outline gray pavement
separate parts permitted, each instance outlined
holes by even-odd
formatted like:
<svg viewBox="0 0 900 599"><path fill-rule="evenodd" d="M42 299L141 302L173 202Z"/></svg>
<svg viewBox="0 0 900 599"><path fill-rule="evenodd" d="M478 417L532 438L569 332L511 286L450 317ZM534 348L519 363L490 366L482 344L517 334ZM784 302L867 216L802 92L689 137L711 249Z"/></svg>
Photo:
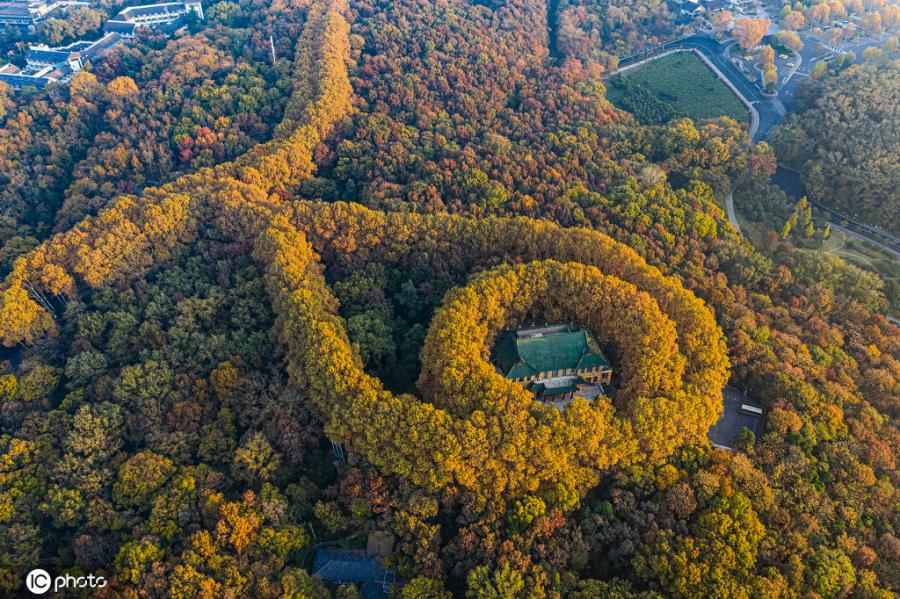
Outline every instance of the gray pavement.
<svg viewBox="0 0 900 599"><path fill-rule="evenodd" d="M728 191L726 198L726 213L729 220L734 229L741 235L743 234L736 216L733 198L734 187Z"/></svg>
<svg viewBox="0 0 900 599"><path fill-rule="evenodd" d="M724 387L723 392L723 413L719 420L710 428L707 436L715 446L731 449L735 439L745 428L753 432L756 440L760 439L764 432L764 419L762 415L756 414L749 410L741 409L746 405L761 409L760 405L748 400L743 392L731 387Z"/></svg>

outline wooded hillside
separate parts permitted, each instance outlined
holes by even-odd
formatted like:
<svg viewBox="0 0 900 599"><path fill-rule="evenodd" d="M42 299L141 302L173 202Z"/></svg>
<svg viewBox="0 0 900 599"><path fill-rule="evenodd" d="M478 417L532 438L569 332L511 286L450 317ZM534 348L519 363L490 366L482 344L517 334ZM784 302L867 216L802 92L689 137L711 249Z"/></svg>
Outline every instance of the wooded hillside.
<svg viewBox="0 0 900 599"><path fill-rule="evenodd" d="M394 540L383 565L396 573L402 598L890 597L900 588L896 520L900 334L882 315L880 290L862 296L818 275L817 265L791 246L764 255L735 233L715 202L737 182L763 187L775 168L772 152L729 118L643 127L608 103L594 70L576 61L550 61L544 2L321 1L296 5L217 3L200 37L250 39L248 47L221 54L272 80L254 105L228 71L202 71L208 52L178 54L194 37L152 41L162 61L132 84L103 74L115 61L70 87L2 101L1 127L18 127L49 144L43 154L26 145L0 154L18 180L4 235L7 274L0 288L0 334L11 359L0 362L0 589L17 594L30 568L101 573L111 582L100 597L360 597L358 587L329 585L313 575L312 558L321 547L363 548L370 532ZM614 349L619 387L613 397L574 401L564 412L536 402L523 389L496 374L487 360L493 335L528 315L583 321ZM104 156L106 124L146 114L111 93L156 101L177 59L183 57L180 73L205 73L183 114L191 158L152 183L133 159L126 188L108 187L62 219L68 188L91 152ZM765 428L759 438L743 433L731 452L712 446L704 435L721 411L721 386L727 382L766 408ZM208 101L222 131L267 109L244 148L193 152L209 115L191 102L219 94L237 103ZM279 40L277 66L263 68L269 32ZM71 136L71 156L52 143L54 134ZM33 197L27 180L48 177Z"/></svg>
<svg viewBox="0 0 900 599"><path fill-rule="evenodd" d="M866 63L854 66L837 74L812 81L802 87L797 99L799 107L796 115L790 115L775 132L774 143L779 158L802 174L809 192L817 199L841 212L868 223L883 226L895 232L900 231L900 138L900 106L896 100L900 91L900 59L881 64Z"/></svg>

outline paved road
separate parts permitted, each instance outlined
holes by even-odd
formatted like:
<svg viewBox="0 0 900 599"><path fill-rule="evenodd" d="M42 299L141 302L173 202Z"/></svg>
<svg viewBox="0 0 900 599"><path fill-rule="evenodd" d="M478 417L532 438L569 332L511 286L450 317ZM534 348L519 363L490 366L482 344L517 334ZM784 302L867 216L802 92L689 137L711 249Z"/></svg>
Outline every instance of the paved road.
<svg viewBox="0 0 900 599"><path fill-rule="evenodd" d="M719 420L709 429L707 437L717 446L726 449L731 449L734 442L738 435L746 428L754 433L756 439L760 439L764 431L763 417L742 408L746 405L761 408L761 406L749 400L745 392L726 386L723 390L723 413Z"/></svg>
<svg viewBox="0 0 900 599"><path fill-rule="evenodd" d="M873 245L896 260L900 260L900 252L890 242L886 244L878 241L867 234L863 233L852 223L845 227L834 222L829 219L832 228L848 236ZM810 199L810 203L830 212L828 208Z"/></svg>
<svg viewBox="0 0 900 599"><path fill-rule="evenodd" d="M785 81L783 79L778 90L779 97L783 104L788 108L793 102L795 93L797 89L808 76L814 65L821 60L831 58L834 53L828 50L820 51L816 40L811 38L803 38L804 48L799 52L800 58L800 62L793 75Z"/></svg>
<svg viewBox="0 0 900 599"><path fill-rule="evenodd" d="M726 213L729 220L734 229L740 234L743 235L738 221L736 217L734 206L733 195L734 190L733 188L728 191L726 198Z"/></svg>
<svg viewBox="0 0 900 599"><path fill-rule="evenodd" d="M753 141L764 140L787 113L786 104L790 105L797 86L809 73L814 64L823 58L830 57L833 53L819 51L817 42L804 39L805 47L800 53L802 61L793 76L779 88L777 96L764 95L759 87L746 79L740 71L725 55L725 50L732 42L722 43L706 34L697 34L657 46L622 62L621 67L671 49L684 48L699 50L722 73L738 91L758 112L760 122ZM810 202L819 208L825 210L834 228L850 235L875 244L896 258L900 258L900 238L882 229L856 221L810 198ZM772 180L794 198L801 197L807 193L797 174L780 167ZM729 192L726 202L726 211L733 226L741 232L734 214L733 197ZM840 222L847 222L843 227ZM886 242L879 238L887 238Z"/></svg>

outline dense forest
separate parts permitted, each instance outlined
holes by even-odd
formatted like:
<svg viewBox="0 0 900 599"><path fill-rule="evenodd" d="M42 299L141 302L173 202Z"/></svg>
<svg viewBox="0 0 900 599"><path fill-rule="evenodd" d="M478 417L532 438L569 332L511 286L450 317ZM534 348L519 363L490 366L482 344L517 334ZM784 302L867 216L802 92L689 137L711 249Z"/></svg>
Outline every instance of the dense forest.
<svg viewBox="0 0 900 599"><path fill-rule="evenodd" d="M584 61L590 65L597 65L603 70L615 70L619 57L676 36L676 11L672 11L664 0L622 0L608 1L586 0L563 0L559 5L559 47L567 56Z"/></svg>
<svg viewBox="0 0 900 599"><path fill-rule="evenodd" d="M829 27L828 35L834 39L840 39L842 35L852 36L857 28L872 34L879 35L900 23L900 6L892 2L881 0L803 0L790 4L778 4L783 24L786 29L792 30L833 25L835 21L848 20L840 26ZM851 24L848 18L851 14L860 16L859 20Z"/></svg>
<svg viewBox="0 0 900 599"><path fill-rule="evenodd" d="M0 588L17 592L28 569L105 574L109 597L360 597L353 584L336 588L311 575L311 557L323 546L361 547L375 531L395 539L385 564L399 575L394 594L404 598L892 597L900 586L896 464L900 334L884 317L882 292L854 293L789 247L759 252L732 230L715 202L737 182L764 187L776 168L773 153L730 118L643 126L608 103L595 69L582 60L550 60L546 4L532 0L489 2L402 0L316 0L296 3L220 3L210 7L207 28L188 36L138 40L65 87L27 96L0 94L3 230L0 338L15 358L0 364L0 539ZM537 403L485 361L493 335L527 316L584 322L621 350L619 388L613 400L574 401L564 412ZM761 438L744 437L732 453L710 445L704 434L721 413L721 386L727 381L763 404L769 415ZM275 66L265 48L270 33L279 40Z"/></svg>
<svg viewBox="0 0 900 599"><path fill-rule="evenodd" d="M267 41L259 30L218 26L218 16L229 14L213 7L209 16L217 26L170 41L159 35L142 34L136 43L116 48L89 72L79 72L68 87L59 87L33 97L15 96L0 82L0 117L5 116L0 127L0 268L8 269L14 257L55 230L66 230L85 216L96 212L121 193L139 193L146 185L164 183L178 174L234 158L248 150L252 145L271 136L273 126L280 119L290 89L285 76L286 64L272 65ZM283 18L277 30L289 35L302 24ZM261 23L274 17L267 10L255 16Z"/></svg>
<svg viewBox="0 0 900 599"><path fill-rule="evenodd" d="M809 191L816 198L840 211L869 223L883 226L896 232L900 231L900 147L900 106L897 101L900 90L900 59L878 63L867 62L818 79L810 80L797 94L797 112L790 115L775 132L773 143L780 159L801 173Z"/></svg>

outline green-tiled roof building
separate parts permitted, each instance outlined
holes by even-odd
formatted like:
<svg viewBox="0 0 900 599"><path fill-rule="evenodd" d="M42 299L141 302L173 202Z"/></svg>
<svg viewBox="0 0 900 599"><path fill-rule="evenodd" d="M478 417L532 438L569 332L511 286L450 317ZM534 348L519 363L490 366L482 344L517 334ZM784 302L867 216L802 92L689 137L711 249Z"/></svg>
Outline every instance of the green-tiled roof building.
<svg viewBox="0 0 900 599"><path fill-rule="evenodd" d="M508 378L529 385L540 397L571 395L583 384L609 384L612 372L609 363L589 331L563 324L527 328L501 333L494 348L494 360L502 374Z"/></svg>

